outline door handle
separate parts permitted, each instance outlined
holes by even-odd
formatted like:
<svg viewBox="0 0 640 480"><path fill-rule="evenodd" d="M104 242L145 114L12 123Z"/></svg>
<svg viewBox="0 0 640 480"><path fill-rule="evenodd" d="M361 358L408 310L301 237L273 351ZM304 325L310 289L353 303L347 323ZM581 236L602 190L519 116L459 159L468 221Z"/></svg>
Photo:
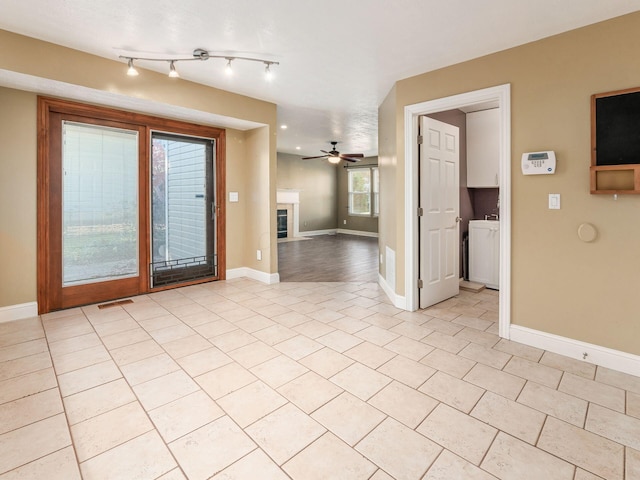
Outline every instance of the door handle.
<svg viewBox="0 0 640 480"><path fill-rule="evenodd" d="M462 221L462 218L458 216L457 216L455 220L456 222L457 223L458 223Z"/></svg>

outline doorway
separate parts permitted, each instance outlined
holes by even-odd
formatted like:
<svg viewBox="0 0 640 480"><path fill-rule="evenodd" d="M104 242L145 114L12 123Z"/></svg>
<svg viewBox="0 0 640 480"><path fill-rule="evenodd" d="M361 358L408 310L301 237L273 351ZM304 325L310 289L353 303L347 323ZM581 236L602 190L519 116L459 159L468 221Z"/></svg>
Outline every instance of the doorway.
<svg viewBox="0 0 640 480"><path fill-rule="evenodd" d="M171 287L224 278L224 203L216 200L224 197L224 130L57 99L38 97L38 301L39 313L127 297Z"/></svg>
<svg viewBox="0 0 640 480"><path fill-rule="evenodd" d="M420 116L448 110L464 108L473 105L496 101L500 109L500 159L499 176L501 207L500 230L500 270L501 288L499 304L499 335L508 339L510 320L510 231L511 170L510 159L511 150L510 143L510 84L498 86L407 106L404 110L405 142L405 244L406 259L405 282L406 308L411 311L416 310L419 304L419 292L418 285L419 263L418 218L416 214L418 206L418 144L416 140L419 130L418 125Z"/></svg>

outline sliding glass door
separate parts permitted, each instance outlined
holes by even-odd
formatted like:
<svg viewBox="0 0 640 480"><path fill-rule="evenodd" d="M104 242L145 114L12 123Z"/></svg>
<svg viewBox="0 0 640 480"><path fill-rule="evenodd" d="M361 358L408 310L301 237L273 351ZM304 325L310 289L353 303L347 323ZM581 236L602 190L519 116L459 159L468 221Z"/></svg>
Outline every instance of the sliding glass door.
<svg viewBox="0 0 640 480"><path fill-rule="evenodd" d="M103 302L168 288L224 278L224 217L224 177L224 130L128 112L40 97L39 101L38 174L38 301L39 313L82 305Z"/></svg>
<svg viewBox="0 0 640 480"><path fill-rule="evenodd" d="M152 253L151 274L152 288L217 275L216 236L215 222L216 214L214 140L203 139L152 132L152 174L151 181Z"/></svg>

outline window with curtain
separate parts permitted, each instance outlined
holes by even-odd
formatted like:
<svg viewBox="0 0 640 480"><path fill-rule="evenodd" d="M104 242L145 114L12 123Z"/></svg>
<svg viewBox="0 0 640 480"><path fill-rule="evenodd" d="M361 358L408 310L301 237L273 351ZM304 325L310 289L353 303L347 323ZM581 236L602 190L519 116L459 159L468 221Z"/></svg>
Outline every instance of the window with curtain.
<svg viewBox="0 0 640 480"><path fill-rule="evenodd" d="M363 167L359 168L353 168L348 171L348 209L349 215L358 216L377 216L379 213L379 175L377 167Z"/></svg>

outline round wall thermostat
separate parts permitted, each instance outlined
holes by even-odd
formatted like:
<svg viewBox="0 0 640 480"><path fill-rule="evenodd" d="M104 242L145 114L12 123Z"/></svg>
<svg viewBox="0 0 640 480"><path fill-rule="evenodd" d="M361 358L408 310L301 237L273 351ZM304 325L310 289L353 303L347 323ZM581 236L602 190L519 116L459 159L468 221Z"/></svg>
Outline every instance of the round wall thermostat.
<svg viewBox="0 0 640 480"><path fill-rule="evenodd" d="M592 242L596 239L597 235L597 230L592 224L588 223L582 223L578 228L578 238L584 242Z"/></svg>

